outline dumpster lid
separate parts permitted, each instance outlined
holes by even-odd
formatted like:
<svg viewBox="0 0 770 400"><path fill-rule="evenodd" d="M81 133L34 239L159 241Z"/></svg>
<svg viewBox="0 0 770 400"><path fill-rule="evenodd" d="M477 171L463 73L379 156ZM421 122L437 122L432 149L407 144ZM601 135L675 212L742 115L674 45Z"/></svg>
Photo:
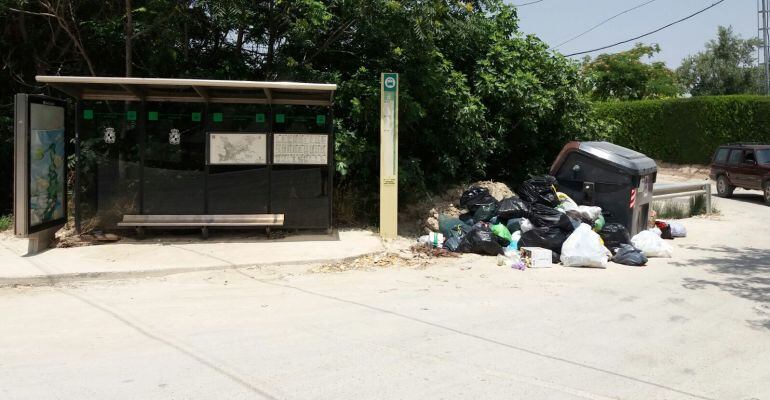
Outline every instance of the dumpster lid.
<svg viewBox="0 0 770 400"><path fill-rule="evenodd" d="M607 161L625 170L629 173L639 175L646 175L657 171L657 166L654 160L639 152L608 142L579 142L578 150L587 153L594 157Z"/></svg>

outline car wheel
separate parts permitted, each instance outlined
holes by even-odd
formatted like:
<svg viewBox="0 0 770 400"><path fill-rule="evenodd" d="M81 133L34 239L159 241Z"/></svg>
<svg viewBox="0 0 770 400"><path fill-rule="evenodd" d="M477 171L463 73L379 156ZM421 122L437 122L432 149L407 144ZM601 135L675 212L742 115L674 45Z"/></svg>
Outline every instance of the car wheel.
<svg viewBox="0 0 770 400"><path fill-rule="evenodd" d="M718 196L723 197L728 197L732 196L735 187L730 185L727 179L724 175L720 175L717 179L717 192Z"/></svg>
<svg viewBox="0 0 770 400"><path fill-rule="evenodd" d="M764 200L767 205L770 205L770 181L768 181L764 183L763 194Z"/></svg>

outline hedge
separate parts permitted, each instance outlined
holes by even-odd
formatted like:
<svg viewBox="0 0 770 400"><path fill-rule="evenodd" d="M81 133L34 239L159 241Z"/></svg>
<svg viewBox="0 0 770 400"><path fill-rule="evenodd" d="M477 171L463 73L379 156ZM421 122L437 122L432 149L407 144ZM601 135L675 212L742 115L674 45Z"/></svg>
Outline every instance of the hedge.
<svg viewBox="0 0 770 400"><path fill-rule="evenodd" d="M734 142L770 142L770 96L737 95L735 96L706 96L681 99L651 100L595 103L595 111L599 117L607 120L616 127L609 134L608 140L617 144L637 150L657 160L680 164L708 164L713 153L719 145Z"/></svg>

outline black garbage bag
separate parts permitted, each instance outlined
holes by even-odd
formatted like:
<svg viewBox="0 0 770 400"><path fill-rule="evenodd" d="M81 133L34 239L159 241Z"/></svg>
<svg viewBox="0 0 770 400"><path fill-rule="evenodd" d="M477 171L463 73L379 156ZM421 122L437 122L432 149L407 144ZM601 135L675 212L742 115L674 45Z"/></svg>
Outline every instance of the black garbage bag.
<svg viewBox="0 0 770 400"><path fill-rule="evenodd" d="M498 207L498 202L493 198L490 195L485 204L484 202L476 205L477 208L473 212L473 219L476 222L490 222L496 215Z"/></svg>
<svg viewBox="0 0 770 400"><path fill-rule="evenodd" d="M623 244L631 244L631 236L625 226L619 223L609 223L604 226L599 233L606 247L611 250L619 247Z"/></svg>
<svg viewBox="0 0 770 400"><path fill-rule="evenodd" d="M525 218L529 213L530 209L529 204L517 197L510 197L499 202L497 209L497 215L499 219L506 221L515 218Z"/></svg>
<svg viewBox="0 0 770 400"><path fill-rule="evenodd" d="M477 206L480 204L488 204L489 200L492 196L490 194L488 189L480 187L473 186L463 192L460 199L460 206L467 209L472 212L476 210Z"/></svg>
<svg viewBox="0 0 770 400"><path fill-rule="evenodd" d="M563 244L566 240L568 236L563 230L555 227L536 227L526 232L523 232L519 243L519 247L539 247L549 249L557 253L560 253Z"/></svg>
<svg viewBox="0 0 770 400"><path fill-rule="evenodd" d="M470 231L462 237L458 250L459 252L495 256L500 254L504 254L503 248L497 241L494 235L486 224L477 223Z"/></svg>
<svg viewBox="0 0 770 400"><path fill-rule="evenodd" d="M512 233L521 230L521 223L524 218L512 218L514 219L509 219L506 224L506 228Z"/></svg>
<svg viewBox="0 0 770 400"><path fill-rule="evenodd" d="M473 226L476 222L474 219L473 213L469 212L461 214L458 218L463 222L463 223L469 226Z"/></svg>
<svg viewBox="0 0 770 400"><path fill-rule="evenodd" d="M532 204L530 212L528 217L534 226L539 227L557 227L566 231L566 232L570 232L574 230L573 224L567 215L553 208L540 204Z"/></svg>
<svg viewBox="0 0 770 400"><path fill-rule="evenodd" d="M461 247L463 238L473 229L471 225L469 225L461 222L450 227L450 228L446 234L446 239L444 245L445 248L452 252L459 252Z"/></svg>
<svg viewBox="0 0 770 400"><path fill-rule="evenodd" d="M548 206L552 208L557 206L560 203L555 190L556 180L553 176L547 175L532 177L521 184L521 186L515 191L526 203L536 203Z"/></svg>
<svg viewBox="0 0 770 400"><path fill-rule="evenodd" d="M613 262L625 265L638 266L643 266L648 262L647 258L642 251L629 244L621 244L616 250L614 255L612 259Z"/></svg>
<svg viewBox="0 0 770 400"><path fill-rule="evenodd" d="M560 253L555 251L551 250L552 256L552 264L559 264L560 262Z"/></svg>

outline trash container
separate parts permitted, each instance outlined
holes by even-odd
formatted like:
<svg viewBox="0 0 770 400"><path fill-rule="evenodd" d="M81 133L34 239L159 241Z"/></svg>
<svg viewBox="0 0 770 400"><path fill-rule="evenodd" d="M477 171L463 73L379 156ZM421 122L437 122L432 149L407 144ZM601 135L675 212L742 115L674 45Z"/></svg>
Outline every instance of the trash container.
<svg viewBox="0 0 770 400"><path fill-rule="evenodd" d="M569 142L561 151L552 165L550 173L557 178L559 190L570 196L577 204L601 207L607 223L619 223L625 225L632 235L646 229L653 188L657 173L657 167L655 161L641 153L607 142Z"/></svg>

